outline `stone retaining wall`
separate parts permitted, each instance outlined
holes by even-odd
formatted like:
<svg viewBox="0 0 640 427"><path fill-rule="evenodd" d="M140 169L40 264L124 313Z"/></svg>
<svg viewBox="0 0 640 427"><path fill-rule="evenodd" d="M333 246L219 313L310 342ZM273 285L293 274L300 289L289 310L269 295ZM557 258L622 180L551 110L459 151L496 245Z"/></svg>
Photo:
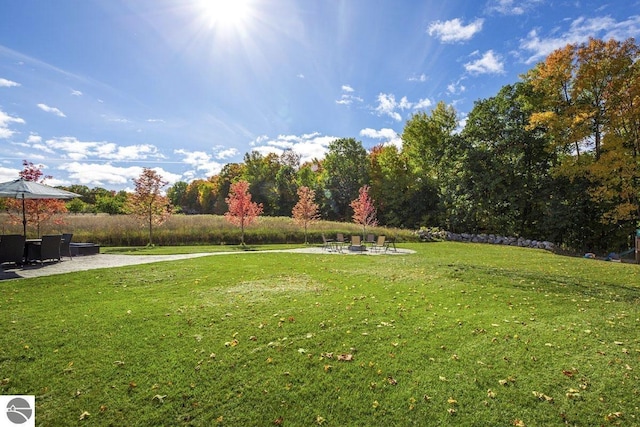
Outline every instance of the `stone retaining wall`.
<svg viewBox="0 0 640 427"><path fill-rule="evenodd" d="M452 233L448 231L438 230L429 230L421 229L416 232L419 237L422 241L440 241L444 240L449 241L492 244L505 245L532 248L543 249L551 251L555 250L555 244L548 241L542 241L527 239L520 237L507 237L491 234Z"/></svg>

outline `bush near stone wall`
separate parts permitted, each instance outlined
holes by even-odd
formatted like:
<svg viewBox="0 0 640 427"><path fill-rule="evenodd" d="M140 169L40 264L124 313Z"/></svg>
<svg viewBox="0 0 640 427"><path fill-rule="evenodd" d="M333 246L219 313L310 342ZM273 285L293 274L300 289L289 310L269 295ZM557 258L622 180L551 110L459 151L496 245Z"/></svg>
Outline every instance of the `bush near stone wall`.
<svg viewBox="0 0 640 427"><path fill-rule="evenodd" d="M443 230L435 229L421 229L416 232L421 241L448 241L493 244L542 249L552 251L556 251L556 246L553 242L527 239L520 237L508 237L492 234L455 233Z"/></svg>

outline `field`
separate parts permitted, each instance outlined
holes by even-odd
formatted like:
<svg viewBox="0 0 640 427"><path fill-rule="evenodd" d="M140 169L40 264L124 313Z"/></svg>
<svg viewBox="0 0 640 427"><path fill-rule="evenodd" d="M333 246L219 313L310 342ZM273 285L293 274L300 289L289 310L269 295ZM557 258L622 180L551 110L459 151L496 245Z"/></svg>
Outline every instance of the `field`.
<svg viewBox="0 0 640 427"><path fill-rule="evenodd" d="M74 233L73 242L93 242L105 246L145 246L148 242L148 229L131 215L81 214L67 214L62 217L63 224L46 223L41 226L40 235L51 234ZM157 245L237 245L240 241L240 229L226 221L223 216L211 215L173 215L166 223L153 230L153 243ZM287 217L262 217L245 230L245 242L249 244L292 243L304 243L304 229ZM318 221L309 228L308 241L312 243L322 243L322 233L333 236L336 232L362 234L362 227L354 224L326 221ZM378 227L374 227L371 232L397 238L404 241L416 241L417 237L411 231ZM6 213L0 213L1 234L22 233L22 224L13 222ZM36 227L30 224L27 233L28 237L36 237L37 232Z"/></svg>
<svg viewBox="0 0 640 427"><path fill-rule="evenodd" d="M295 426L398 426L421 425L490 426L640 425L640 268L636 265L563 257L539 250L448 242L401 244L418 252L412 255L358 256L270 253L258 247L252 252L40 278L0 282L0 394L36 394L38 426L94 425Z"/></svg>

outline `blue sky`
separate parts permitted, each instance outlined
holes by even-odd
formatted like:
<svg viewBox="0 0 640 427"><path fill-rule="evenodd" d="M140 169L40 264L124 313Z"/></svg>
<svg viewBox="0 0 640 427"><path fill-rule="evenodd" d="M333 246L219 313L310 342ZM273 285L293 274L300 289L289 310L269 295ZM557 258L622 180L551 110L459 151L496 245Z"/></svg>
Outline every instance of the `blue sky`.
<svg viewBox="0 0 640 427"><path fill-rule="evenodd" d="M554 49L591 38L640 39L640 0L119 0L7 0L0 7L0 182L17 178L23 159L42 165L51 185L79 184L116 190L132 188L143 167L155 168L170 183L210 177L226 163L242 161L244 154L254 149L264 154L291 148L305 159L322 158L330 142L341 137L356 137L367 149L381 143L398 144L406 120L417 111L430 111L439 100L456 107L462 125L475 100L494 96L503 85L512 83Z"/></svg>

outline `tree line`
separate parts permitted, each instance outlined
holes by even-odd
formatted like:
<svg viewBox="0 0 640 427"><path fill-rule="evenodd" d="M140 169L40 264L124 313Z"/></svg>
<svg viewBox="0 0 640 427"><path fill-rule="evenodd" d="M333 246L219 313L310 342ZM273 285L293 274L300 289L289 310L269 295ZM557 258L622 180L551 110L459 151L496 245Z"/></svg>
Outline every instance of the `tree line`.
<svg viewBox="0 0 640 427"><path fill-rule="evenodd" d="M380 145L368 150L356 138L340 138L330 143L325 158L302 163L300 157L292 151L264 155L254 151L245 154L242 162L226 164L219 173L206 179L174 183L166 193L175 210L188 214L226 214L231 184L242 180L249 184L248 191L266 216L290 216L299 199L298 190L303 186L313 191L320 216L327 220L350 221L354 213L351 204L365 185L377 208L379 225L405 228L438 227L455 232L492 233L548 240L576 250L621 250L631 246L631 237L640 225L640 76L639 47L632 38L625 41L590 39L556 50L513 83L505 86L493 97L476 101L461 130L458 114L452 106L440 102L429 112L418 112L408 119L401 134L402 146ZM121 213L127 194L92 190L72 185L66 189L84 195L82 199L69 203L69 209Z"/></svg>

